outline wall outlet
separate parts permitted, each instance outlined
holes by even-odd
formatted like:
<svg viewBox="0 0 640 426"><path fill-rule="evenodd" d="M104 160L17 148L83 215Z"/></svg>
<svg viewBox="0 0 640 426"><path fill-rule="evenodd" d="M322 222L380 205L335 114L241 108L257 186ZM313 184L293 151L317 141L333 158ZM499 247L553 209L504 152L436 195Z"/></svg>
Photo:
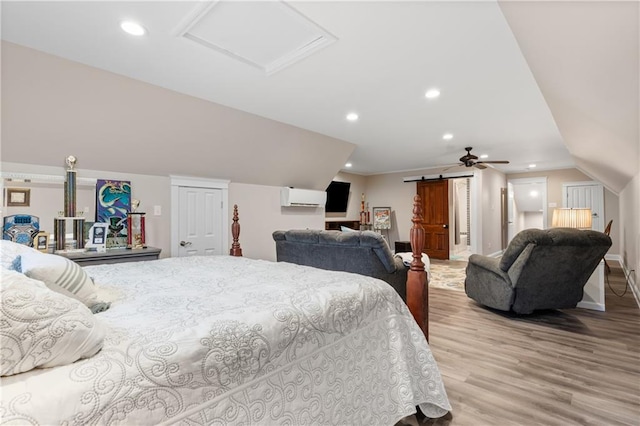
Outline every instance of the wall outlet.
<svg viewBox="0 0 640 426"><path fill-rule="evenodd" d="M154 208L153 212L155 216L161 216L162 212L161 206L159 205L155 205Z"/></svg>
<svg viewBox="0 0 640 426"><path fill-rule="evenodd" d="M557 203L553 202L549 202L551 203L548 203L548 207L553 208L557 207Z"/></svg>

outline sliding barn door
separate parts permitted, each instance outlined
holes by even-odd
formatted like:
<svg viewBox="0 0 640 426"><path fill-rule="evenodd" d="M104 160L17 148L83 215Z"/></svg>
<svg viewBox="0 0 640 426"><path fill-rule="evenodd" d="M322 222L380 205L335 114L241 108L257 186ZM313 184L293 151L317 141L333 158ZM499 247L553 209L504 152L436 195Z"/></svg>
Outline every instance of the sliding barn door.
<svg viewBox="0 0 640 426"><path fill-rule="evenodd" d="M417 193L421 197L423 205L423 220L422 225L425 231L425 247L424 251L430 258L437 259L449 259L449 224L448 180L438 180L440 181L417 182Z"/></svg>

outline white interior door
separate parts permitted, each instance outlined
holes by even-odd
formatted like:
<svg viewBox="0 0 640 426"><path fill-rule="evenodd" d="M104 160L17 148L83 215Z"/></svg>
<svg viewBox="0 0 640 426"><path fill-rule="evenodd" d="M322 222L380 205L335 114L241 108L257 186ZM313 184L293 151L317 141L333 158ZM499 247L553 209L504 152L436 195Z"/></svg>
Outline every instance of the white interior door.
<svg viewBox="0 0 640 426"><path fill-rule="evenodd" d="M194 187L179 187L179 206L178 210L179 218L179 237L178 241L179 247L178 256L204 255L218 255L223 254L222 221L223 204L222 199L222 191L218 189Z"/></svg>
<svg viewBox="0 0 640 426"><path fill-rule="evenodd" d="M592 212L592 229L602 232L604 229L604 193L603 186L594 182L578 182L563 184L564 195L563 200L563 207L574 208L590 208Z"/></svg>

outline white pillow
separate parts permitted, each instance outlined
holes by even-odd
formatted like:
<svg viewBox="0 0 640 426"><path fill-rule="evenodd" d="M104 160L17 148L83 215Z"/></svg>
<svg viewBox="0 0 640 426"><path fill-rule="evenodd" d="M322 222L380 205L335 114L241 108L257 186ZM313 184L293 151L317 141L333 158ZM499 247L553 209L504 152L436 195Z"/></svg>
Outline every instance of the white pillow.
<svg viewBox="0 0 640 426"><path fill-rule="evenodd" d="M46 254L35 251L21 254L21 269L22 273L34 279L43 281L50 289L78 300L90 307L96 303L97 295L93 281L79 265L72 261L64 257L51 254Z"/></svg>
<svg viewBox="0 0 640 426"><path fill-rule="evenodd" d="M21 373L36 368L44 368L70 364L79 359L94 356L102 347L105 335L105 326L98 321L88 308L78 301L50 290L40 282L33 280L18 272L2 269L0 284L0 322L2 329L0 336L0 375L5 376Z"/></svg>
<svg viewBox="0 0 640 426"><path fill-rule="evenodd" d="M31 247L8 240L0 240L0 263L3 269L13 269L13 263L17 256L19 256L25 253L41 253Z"/></svg>

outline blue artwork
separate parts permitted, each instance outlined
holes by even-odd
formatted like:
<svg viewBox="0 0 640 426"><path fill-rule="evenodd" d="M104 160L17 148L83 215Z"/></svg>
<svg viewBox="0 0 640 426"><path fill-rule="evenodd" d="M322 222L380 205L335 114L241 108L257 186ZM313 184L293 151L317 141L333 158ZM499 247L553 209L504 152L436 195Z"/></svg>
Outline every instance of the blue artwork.
<svg viewBox="0 0 640 426"><path fill-rule="evenodd" d="M30 215L12 215L4 217L3 230L3 239L33 247L33 241L36 235L39 231L39 217Z"/></svg>
<svg viewBox="0 0 640 426"><path fill-rule="evenodd" d="M107 238L107 247L126 247L127 243L127 214L131 208L131 186L130 181L108 180L97 179L96 192L97 196L96 209L96 222L107 223L109 226Z"/></svg>

